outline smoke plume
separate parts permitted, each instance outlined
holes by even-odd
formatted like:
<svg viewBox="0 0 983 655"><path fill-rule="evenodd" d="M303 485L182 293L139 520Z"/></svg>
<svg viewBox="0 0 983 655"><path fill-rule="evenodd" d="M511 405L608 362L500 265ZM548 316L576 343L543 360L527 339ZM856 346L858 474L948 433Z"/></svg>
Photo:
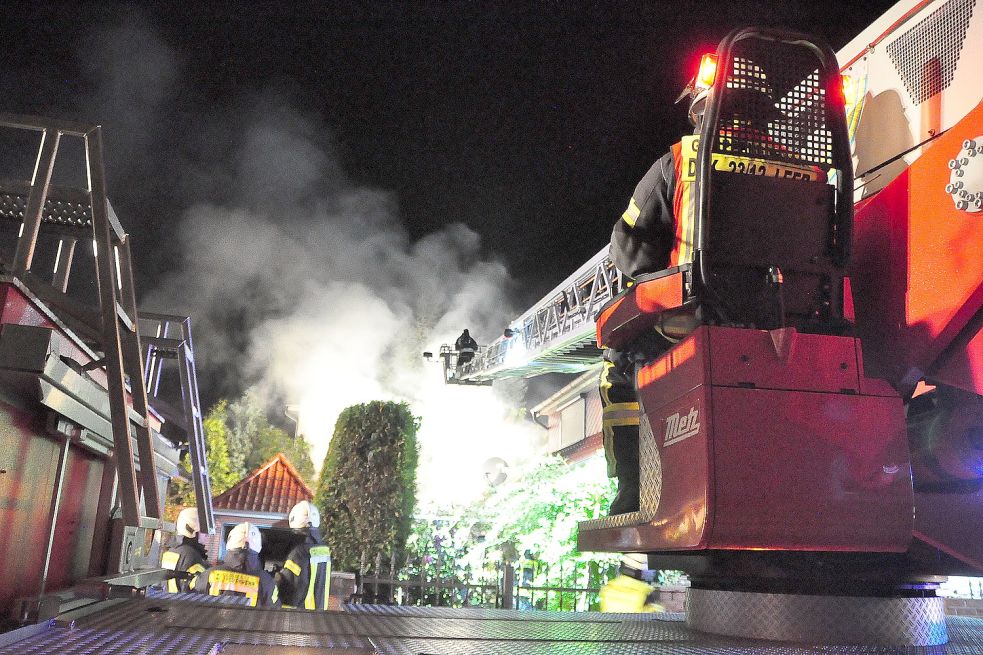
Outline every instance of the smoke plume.
<svg viewBox="0 0 983 655"><path fill-rule="evenodd" d="M144 25L130 25L103 33L102 39L130 48L95 49L106 54L89 70L98 77L92 105L105 113L107 138L119 124L109 156L116 156L113 196L125 195L136 174L155 177L157 193L170 193L178 218L164 217L142 224L121 213L137 244L149 234L154 240L150 261L158 267L140 276L154 287L141 297L142 308L191 315L203 397L215 398L255 388L275 412L289 404L300 406L300 430L311 443L315 465L320 466L338 413L347 405L379 399L407 400L421 420L421 497L463 499L482 486L481 463L496 455L512 462L525 456L539 431L505 421L507 410L487 389L446 387L437 366L425 364L420 352L452 342L465 326L485 343L499 335L513 311L506 296L508 273L499 261L483 256L478 234L463 223L452 224L413 242L400 217L397 199L385 190L359 186L347 178L326 127L318 114L299 109L287 84L241 92L219 104L202 102L192 115L173 111L196 100L196 89L181 87L183 59ZM141 132L141 126L156 126L150 135Z"/></svg>

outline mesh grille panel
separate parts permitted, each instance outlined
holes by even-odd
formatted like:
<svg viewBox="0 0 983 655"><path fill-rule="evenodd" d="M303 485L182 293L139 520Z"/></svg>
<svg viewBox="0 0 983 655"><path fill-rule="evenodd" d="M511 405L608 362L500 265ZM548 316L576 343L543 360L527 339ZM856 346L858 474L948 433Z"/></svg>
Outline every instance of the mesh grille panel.
<svg viewBox="0 0 983 655"><path fill-rule="evenodd" d="M761 159L799 165L830 167L833 161L832 136L826 124L826 94L820 83L817 58L813 52L805 47L746 39L734 44L732 73L726 82L721 103L715 152L726 155Z"/></svg>
<svg viewBox="0 0 983 655"><path fill-rule="evenodd" d="M45 203L42 219L42 224L79 230L91 227L91 211L89 205L74 202L48 199ZM27 200L26 196L12 193L0 193L0 218L22 222L24 218L24 214Z"/></svg>
<svg viewBox="0 0 983 655"><path fill-rule="evenodd" d="M975 5L975 0L950 0L887 46L887 52L899 74L913 102L919 104L949 87L958 63L966 33Z"/></svg>

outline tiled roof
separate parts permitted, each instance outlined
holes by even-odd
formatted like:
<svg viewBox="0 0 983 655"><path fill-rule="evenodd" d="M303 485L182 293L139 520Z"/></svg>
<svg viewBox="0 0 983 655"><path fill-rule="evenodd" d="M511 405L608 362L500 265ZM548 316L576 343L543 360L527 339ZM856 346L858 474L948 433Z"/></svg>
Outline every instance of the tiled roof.
<svg viewBox="0 0 983 655"><path fill-rule="evenodd" d="M213 498L213 508L218 509L226 509L287 514L294 505L303 500L312 500L314 494L289 461L282 453L278 453L274 458L249 474L229 489Z"/></svg>

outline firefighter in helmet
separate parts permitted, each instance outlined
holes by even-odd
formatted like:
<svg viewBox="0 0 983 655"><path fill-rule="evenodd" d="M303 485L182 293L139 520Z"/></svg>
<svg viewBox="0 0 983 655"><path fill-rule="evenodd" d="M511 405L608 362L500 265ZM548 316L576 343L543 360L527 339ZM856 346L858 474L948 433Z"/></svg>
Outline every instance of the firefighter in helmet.
<svg viewBox="0 0 983 655"><path fill-rule="evenodd" d="M614 226L610 241L610 258L620 271L631 278L690 263L693 257L695 217L695 191L691 166L695 165L696 138L688 137L672 146L669 152L656 161L637 185L626 210ZM634 384L636 362L634 353L606 349L599 388L603 407L602 426L609 477L618 477L618 492L610 507L610 515L639 511L639 467L638 458L639 406ZM727 89L724 97L717 137L723 148L737 156L746 156L748 143L757 148L757 153L778 148L768 134L768 123L783 119L772 98L762 89ZM688 115L696 136L700 133L710 88L698 88L692 81L679 99L690 99ZM649 356L671 347L671 339L653 333L645 338L644 349Z"/></svg>
<svg viewBox="0 0 983 655"><path fill-rule="evenodd" d="M301 501L292 508L288 516L289 527L296 533L300 541L289 553L282 569L276 574L276 583L284 606L309 609L327 610L330 586L331 562L330 549L323 544L319 533L320 517L318 509L308 501Z"/></svg>
<svg viewBox="0 0 983 655"><path fill-rule="evenodd" d="M198 576L192 590L214 596L227 595L246 597L251 606L272 607L280 607L278 591L273 577L263 569L259 556L262 546L262 537L258 527L248 522L236 525L230 532L227 540L224 564L210 568Z"/></svg>
<svg viewBox="0 0 983 655"><path fill-rule="evenodd" d="M464 329L462 333L457 339L455 343L455 348L458 352L457 366L460 366L472 360L478 348L478 344L471 336L468 329Z"/></svg>
<svg viewBox="0 0 983 655"><path fill-rule="evenodd" d="M207 561L207 551L198 540L200 529L197 508L184 508L178 515L176 523L176 535L181 537L181 543L164 553L162 557L162 567L172 571L188 573L191 577L187 579L170 578L167 583L167 591L172 593L187 592L191 589L198 575L205 570Z"/></svg>

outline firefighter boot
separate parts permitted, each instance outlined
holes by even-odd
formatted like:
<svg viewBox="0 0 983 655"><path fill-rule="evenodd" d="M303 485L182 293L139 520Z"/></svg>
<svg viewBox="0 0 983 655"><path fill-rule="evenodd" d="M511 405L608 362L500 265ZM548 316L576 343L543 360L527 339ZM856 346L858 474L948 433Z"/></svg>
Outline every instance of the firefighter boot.
<svg viewBox="0 0 983 655"><path fill-rule="evenodd" d="M613 448L616 464L616 470L618 481L618 491L611 504L609 514L614 515L638 511L640 502L639 484L638 426L619 426L614 429Z"/></svg>

